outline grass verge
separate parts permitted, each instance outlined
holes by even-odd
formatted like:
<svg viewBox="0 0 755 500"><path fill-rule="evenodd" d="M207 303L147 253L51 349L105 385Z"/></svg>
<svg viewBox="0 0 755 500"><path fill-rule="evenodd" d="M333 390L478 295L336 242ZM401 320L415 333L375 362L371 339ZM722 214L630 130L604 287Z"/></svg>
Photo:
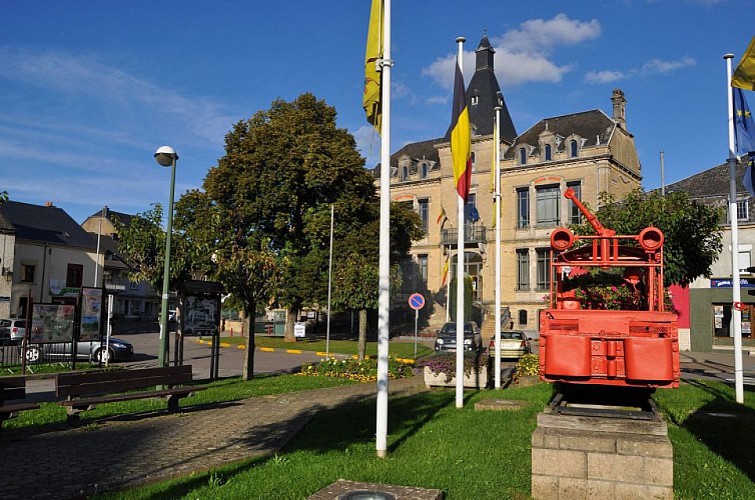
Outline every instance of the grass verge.
<svg viewBox="0 0 755 500"><path fill-rule="evenodd" d="M470 391L465 394L465 408L455 409L454 391L437 390L391 399L389 414L389 457L385 459L376 458L374 439L375 405L369 402L346 406L318 414L280 455L254 460L103 497L139 500L157 498L305 498L340 478L363 481L442 489L449 498L530 498L531 448L530 437L536 426L536 416L548 402L553 390L551 385L540 384L533 387L517 387L500 391ZM752 393L747 393L747 405L734 403L732 388L723 383L682 383L681 389L660 391L654 396L669 425L669 434L674 450L675 499L755 499L753 461L750 457L754 444L751 429L755 420ZM510 412L474 411L474 403L486 397L529 401L524 409Z"/></svg>

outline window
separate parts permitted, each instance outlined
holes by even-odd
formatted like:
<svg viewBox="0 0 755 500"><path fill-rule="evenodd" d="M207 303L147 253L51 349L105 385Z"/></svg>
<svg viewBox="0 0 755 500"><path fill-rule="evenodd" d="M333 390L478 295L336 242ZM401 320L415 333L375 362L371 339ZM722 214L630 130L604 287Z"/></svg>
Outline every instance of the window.
<svg viewBox="0 0 755 500"><path fill-rule="evenodd" d="M34 283L35 277L35 270L36 266L25 264L21 264L21 282L28 283Z"/></svg>
<svg viewBox="0 0 755 500"><path fill-rule="evenodd" d="M66 287L81 287L83 282L83 265L77 264L68 264L67 268Z"/></svg>
<svg viewBox="0 0 755 500"><path fill-rule="evenodd" d="M546 144L544 150L544 160L547 161L551 161L552 159L552 149L550 144Z"/></svg>
<svg viewBox="0 0 755 500"><path fill-rule="evenodd" d="M529 227L530 223L529 212L529 188L517 188L517 228L521 229Z"/></svg>
<svg viewBox="0 0 755 500"><path fill-rule="evenodd" d="M470 155L470 163L472 168L472 172L475 172L476 170L476 159L475 152L471 152Z"/></svg>
<svg viewBox="0 0 755 500"><path fill-rule="evenodd" d="M428 168L426 163L422 163L420 169L420 174L422 179L427 178Z"/></svg>
<svg viewBox="0 0 755 500"><path fill-rule="evenodd" d="M523 165L527 163L527 153L526 148L523 147L519 149L519 164Z"/></svg>
<svg viewBox="0 0 755 500"><path fill-rule="evenodd" d="M408 179L408 169L405 165L401 170L401 181L404 181Z"/></svg>
<svg viewBox="0 0 755 500"><path fill-rule="evenodd" d="M529 249L516 249L517 257L517 291L524 291L529 290L530 286L529 273Z"/></svg>
<svg viewBox="0 0 755 500"><path fill-rule="evenodd" d="M536 214L538 226L556 226L560 224L560 190L558 185L553 185L549 186L536 187Z"/></svg>
<svg viewBox="0 0 755 500"><path fill-rule="evenodd" d="M520 309L518 313L519 325L526 325L527 323L528 318L528 314L527 310L523 309Z"/></svg>
<svg viewBox="0 0 755 500"><path fill-rule="evenodd" d="M422 227L427 233L429 226L429 200L425 198L426 199L418 199L418 213L422 222Z"/></svg>
<svg viewBox="0 0 755 500"><path fill-rule="evenodd" d="M582 215L580 210L574 202L570 200L569 221L570 224L580 224ZM576 181L567 183L567 187L572 189L574 191L576 199L581 201L581 181Z"/></svg>
<svg viewBox="0 0 755 500"><path fill-rule="evenodd" d="M570 140L570 155L573 159L574 158L578 156L578 145L576 140L572 140L571 142Z"/></svg>
<svg viewBox="0 0 755 500"><path fill-rule="evenodd" d="M549 248L540 248L536 250L537 256L537 290L541 291L550 289L550 281L551 277L550 275Z"/></svg>
<svg viewBox="0 0 755 500"><path fill-rule="evenodd" d="M418 254L418 258L419 276L424 289L427 285L428 269L428 254L423 254L419 255Z"/></svg>
<svg viewBox="0 0 755 500"><path fill-rule="evenodd" d="M748 273L747 268L751 267L751 255L750 251L746 251L738 250L738 261L739 271L742 273Z"/></svg>
<svg viewBox="0 0 755 500"><path fill-rule="evenodd" d="M737 221L745 221L749 220L748 199L737 200Z"/></svg>

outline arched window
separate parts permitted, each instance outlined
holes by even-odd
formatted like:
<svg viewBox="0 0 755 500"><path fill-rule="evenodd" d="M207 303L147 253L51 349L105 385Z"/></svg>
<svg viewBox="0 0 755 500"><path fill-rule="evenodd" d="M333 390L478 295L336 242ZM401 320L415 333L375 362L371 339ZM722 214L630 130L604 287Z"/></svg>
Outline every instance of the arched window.
<svg viewBox="0 0 755 500"><path fill-rule="evenodd" d="M576 140L572 140L570 143L570 155L573 159L574 158L578 156L578 145Z"/></svg>
<svg viewBox="0 0 755 500"><path fill-rule="evenodd" d="M526 148L523 147L519 149L519 163L523 165L527 163L527 153Z"/></svg>
<svg viewBox="0 0 755 500"><path fill-rule="evenodd" d="M407 180L408 176L408 169L405 165L403 168L402 166L402 174L401 179L402 181Z"/></svg>
<svg viewBox="0 0 755 500"><path fill-rule="evenodd" d="M544 150L544 160L547 161L551 161L552 159L552 153L551 146L550 144L546 144Z"/></svg>
<svg viewBox="0 0 755 500"><path fill-rule="evenodd" d="M523 309L520 309L518 315L518 320L519 325L526 325L528 320L528 314L527 310Z"/></svg>
<svg viewBox="0 0 755 500"><path fill-rule="evenodd" d="M428 171L426 162L421 164L420 174L423 179L427 177L427 171Z"/></svg>

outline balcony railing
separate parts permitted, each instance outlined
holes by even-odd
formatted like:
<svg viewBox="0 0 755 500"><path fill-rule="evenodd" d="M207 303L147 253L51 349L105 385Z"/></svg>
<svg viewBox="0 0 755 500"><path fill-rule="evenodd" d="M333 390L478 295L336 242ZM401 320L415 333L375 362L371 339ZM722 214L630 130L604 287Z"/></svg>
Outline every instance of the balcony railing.
<svg viewBox="0 0 755 500"><path fill-rule="evenodd" d="M465 243L472 243L485 242L487 241L486 234L486 227L475 225L466 225L464 228L464 237ZM453 228L449 229L443 229L441 232L442 245L456 245L458 240L458 228Z"/></svg>

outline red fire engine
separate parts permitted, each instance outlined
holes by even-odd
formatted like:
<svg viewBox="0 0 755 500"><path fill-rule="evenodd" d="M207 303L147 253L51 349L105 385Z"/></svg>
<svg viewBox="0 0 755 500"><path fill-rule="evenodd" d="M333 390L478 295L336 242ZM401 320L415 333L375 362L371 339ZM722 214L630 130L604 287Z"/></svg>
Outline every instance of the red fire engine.
<svg viewBox="0 0 755 500"><path fill-rule="evenodd" d="M579 237L567 228L560 228L551 233L551 288L547 309L540 312L540 376L542 380L572 384L590 384L650 389L678 387L680 376L677 315L669 310L663 283L663 233L655 227L647 227L637 235L616 235L615 231L603 227L597 219L575 196L569 188L564 195L577 205L597 234Z"/></svg>

